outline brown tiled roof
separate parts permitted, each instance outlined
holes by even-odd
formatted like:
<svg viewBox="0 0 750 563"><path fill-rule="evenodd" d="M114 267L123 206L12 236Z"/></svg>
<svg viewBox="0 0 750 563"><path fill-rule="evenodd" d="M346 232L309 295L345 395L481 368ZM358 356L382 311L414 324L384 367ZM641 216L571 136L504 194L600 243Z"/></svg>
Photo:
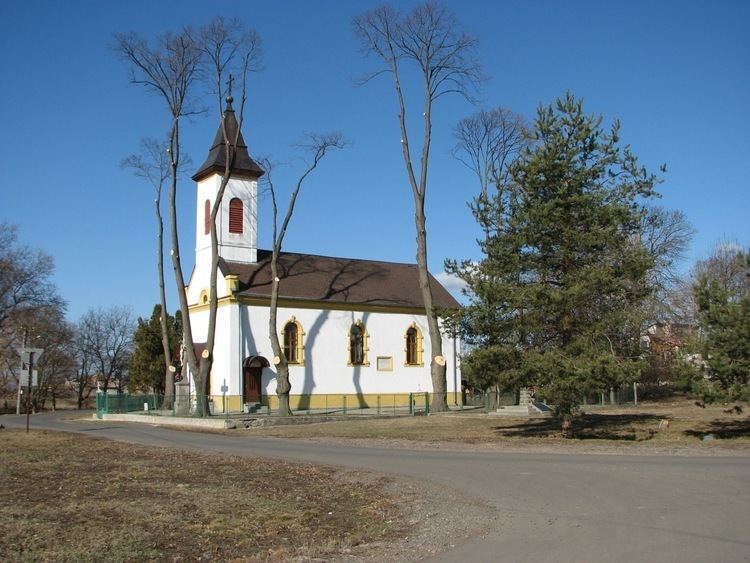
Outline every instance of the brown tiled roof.
<svg viewBox="0 0 750 563"><path fill-rule="evenodd" d="M407 307L420 308L424 306L419 287L417 265L291 253L281 253L279 259L280 297L286 299L320 301L336 304ZM221 261L222 274L238 275L240 296L270 298L271 286L270 251L259 250L257 264L244 264ZM458 308L459 304L437 280L430 276L430 280L435 306L445 308Z"/></svg>
<svg viewBox="0 0 750 563"><path fill-rule="evenodd" d="M224 174L226 163L226 151L223 132L220 124L207 158L192 178L196 182L213 172ZM260 167L250 156L243 137L240 130L237 142L235 161L232 170L233 174L258 178L265 173ZM238 122L229 99L223 118L228 139L233 140L238 128Z"/></svg>

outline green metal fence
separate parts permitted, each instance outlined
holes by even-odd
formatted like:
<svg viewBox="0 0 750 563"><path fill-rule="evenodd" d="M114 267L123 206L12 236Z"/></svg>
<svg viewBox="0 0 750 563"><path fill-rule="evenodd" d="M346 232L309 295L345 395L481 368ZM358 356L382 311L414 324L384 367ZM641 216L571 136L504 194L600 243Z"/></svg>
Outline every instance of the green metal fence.
<svg viewBox="0 0 750 563"><path fill-rule="evenodd" d="M207 396L191 394L183 396L169 397L153 394L112 394L98 393L96 399L96 410L99 418L108 413L146 413L157 416L210 416L230 418L270 415L278 413L278 399L276 395L262 395L258 401L247 403L242 396L224 394ZM376 394L291 394L289 398L290 410L297 415L418 415L431 413L436 397L435 393L425 392L410 393ZM449 411L466 410L491 412L503 406L518 404L518 393L477 392L449 393L445 394ZM586 397L583 406L621 404L634 401L632 386L603 393L593 393ZM537 396L538 400L544 401L543 397Z"/></svg>
<svg viewBox="0 0 750 563"><path fill-rule="evenodd" d="M191 394L183 396L169 397L153 394L125 394L121 395L98 393L96 399L96 411L99 418L108 413L142 413L157 416L204 416L204 410L206 416L232 417L272 415L278 412L278 398L274 395L261 397L259 401L248 403L240 395L214 395L208 396ZM289 404L293 414L320 415L409 415L430 414L431 403L435 398L434 394L427 392L411 393L373 394L331 394L289 395ZM461 403L453 404L454 397L452 393L448 397L449 409L473 408L478 406L465 406Z"/></svg>

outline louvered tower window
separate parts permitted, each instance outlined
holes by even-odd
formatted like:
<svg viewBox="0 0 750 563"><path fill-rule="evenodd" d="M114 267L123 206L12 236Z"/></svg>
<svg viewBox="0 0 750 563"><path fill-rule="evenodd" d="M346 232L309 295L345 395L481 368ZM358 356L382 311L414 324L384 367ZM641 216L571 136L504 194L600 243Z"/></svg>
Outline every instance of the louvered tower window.
<svg viewBox="0 0 750 563"><path fill-rule="evenodd" d="M242 234L243 232L243 202L238 198L234 198L230 200L229 207L229 233Z"/></svg>
<svg viewBox="0 0 750 563"><path fill-rule="evenodd" d="M207 235L210 233L211 217L211 209L210 202L207 198L204 205L204 234Z"/></svg>

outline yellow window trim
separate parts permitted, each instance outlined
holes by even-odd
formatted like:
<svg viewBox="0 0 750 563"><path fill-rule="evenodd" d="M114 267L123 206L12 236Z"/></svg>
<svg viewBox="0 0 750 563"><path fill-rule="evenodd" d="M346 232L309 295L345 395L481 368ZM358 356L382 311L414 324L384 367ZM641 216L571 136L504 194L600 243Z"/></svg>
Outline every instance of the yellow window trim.
<svg viewBox="0 0 750 563"><path fill-rule="evenodd" d="M414 321L406 330L404 334L404 342L405 346L404 351L404 367L424 367L423 351L423 339L422 332ZM408 363L408 359L409 355L408 350L408 331L413 328L416 332L416 340L415 344L416 350L416 363Z"/></svg>
<svg viewBox="0 0 750 563"><path fill-rule="evenodd" d="M209 289L207 288L203 288L200 292L198 300L198 305L208 305L210 296Z"/></svg>
<svg viewBox="0 0 750 563"><path fill-rule="evenodd" d="M350 327L350 329L347 334L347 367L368 367L370 366L368 354L369 352L369 335L365 326L358 318ZM355 326L361 328L363 333L363 363L353 364L351 361L351 329Z"/></svg>
<svg viewBox="0 0 750 563"><path fill-rule="evenodd" d="M304 339L305 333L301 324L296 318L295 316L291 316L282 326L282 330L280 333L280 338L282 345L282 351L284 348L284 330L289 323L296 324L298 336L297 345L297 353L298 361L290 361L288 357L287 360L288 364L292 366L304 366Z"/></svg>

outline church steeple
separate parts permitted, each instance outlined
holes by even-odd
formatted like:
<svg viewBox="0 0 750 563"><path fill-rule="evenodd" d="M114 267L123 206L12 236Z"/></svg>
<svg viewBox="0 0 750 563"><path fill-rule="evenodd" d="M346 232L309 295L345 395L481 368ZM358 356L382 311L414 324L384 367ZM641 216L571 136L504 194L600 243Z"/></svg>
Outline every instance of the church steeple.
<svg viewBox="0 0 750 563"><path fill-rule="evenodd" d="M231 175L224 191L216 219L216 226L219 257L230 262L255 263L257 259L257 180L265 173L250 156L232 107L231 84L230 79L230 90L222 120L206 160L192 177L197 184L196 235L196 272L210 271L211 257L211 213L219 193L225 172L226 154L225 135L231 141L237 138L236 152Z"/></svg>
<svg viewBox="0 0 750 563"><path fill-rule="evenodd" d="M212 145L207 158L192 178L197 183L212 173L223 175L226 164L226 152L224 132L220 123ZM250 156L241 131L237 137L236 155L231 175L254 178L258 178L265 173L260 167ZM238 131L239 126L232 106L233 100L231 94L226 99L227 105L222 117L227 140L233 141Z"/></svg>

